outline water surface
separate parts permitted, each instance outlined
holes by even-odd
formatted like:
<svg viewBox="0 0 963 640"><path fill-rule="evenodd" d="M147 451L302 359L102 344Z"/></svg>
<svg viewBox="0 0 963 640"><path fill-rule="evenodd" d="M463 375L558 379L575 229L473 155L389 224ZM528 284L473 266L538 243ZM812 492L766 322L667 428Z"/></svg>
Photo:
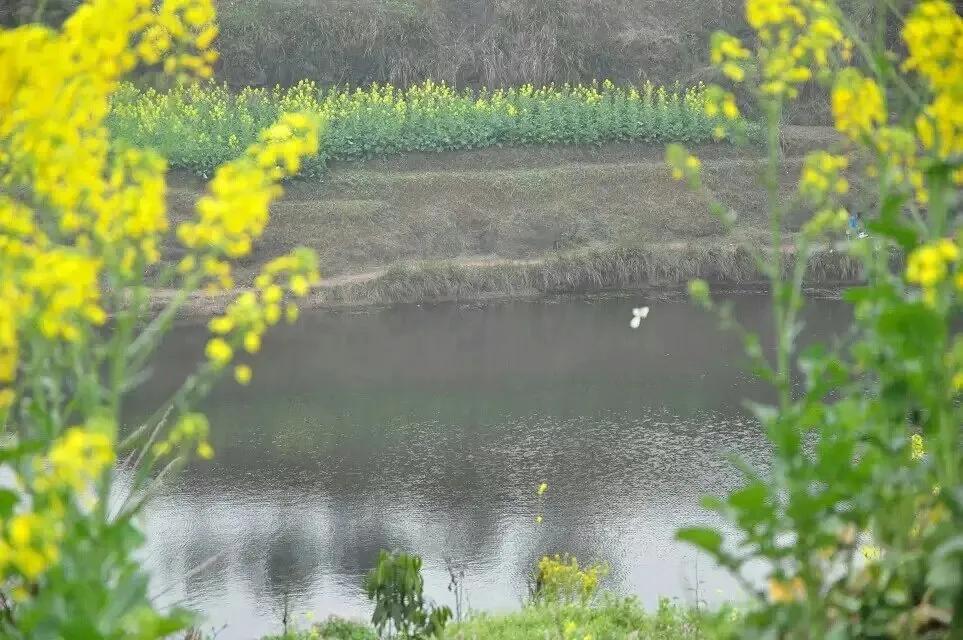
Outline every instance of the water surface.
<svg viewBox="0 0 963 640"><path fill-rule="evenodd" d="M222 640L250 638L278 630L285 602L295 620L306 614L368 617L371 609L362 592L362 578L382 548L398 548L424 556L426 589L432 598L452 605L444 558L464 569L470 607L492 611L520 606L532 564L544 553L567 552L612 566L608 586L654 605L660 596L715 601L736 595L734 582L672 538L677 527L710 519L697 503L700 495L723 492L739 483L727 457L734 453L764 465L767 444L741 406L742 397L765 398L766 389L743 372L739 342L718 330L714 320L685 301L650 301L653 311L637 332L629 329L630 310L639 297L415 306L305 314L296 326L277 329L254 364L255 383L245 389L225 382L206 403L217 458L184 472L146 512L147 559L161 603L180 602L201 611ZM138 396L134 412L153 406L188 372L203 350L205 332L202 326L183 326L164 347L151 384ZM835 300L815 300L807 313L809 335L827 336L846 321L846 307ZM758 330L766 327L769 302L764 296L733 296L738 315ZM542 500L534 492L543 479L551 488Z"/></svg>

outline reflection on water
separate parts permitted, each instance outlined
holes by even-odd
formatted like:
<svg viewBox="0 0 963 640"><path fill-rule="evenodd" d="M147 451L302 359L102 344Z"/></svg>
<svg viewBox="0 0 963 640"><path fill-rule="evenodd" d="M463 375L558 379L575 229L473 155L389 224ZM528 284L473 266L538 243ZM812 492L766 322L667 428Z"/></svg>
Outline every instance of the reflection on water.
<svg viewBox="0 0 963 640"><path fill-rule="evenodd" d="M604 299L406 307L358 312L318 312L272 334L255 363L255 384L248 388L225 384L206 402L217 458L188 470L146 511L147 557L161 601L186 603L207 615L205 628L227 626L218 638L249 638L277 630L286 599L293 614L368 616L360 581L382 548L399 548L423 555L428 595L448 603L446 555L465 568L468 598L473 609L516 607L525 593L526 575L537 557L546 552L574 552L580 559L606 561L612 568L610 586L654 604L661 594L692 602L698 574L700 596L712 600L733 593L734 583L671 538L676 527L708 518L698 505L699 495L724 491L739 482L726 457L733 451L761 464L767 455L764 440L740 407L741 397L763 398L765 390L741 371L739 343L716 330L713 320L683 301L657 302L639 331L629 329L630 308L639 300ZM182 327L165 346L151 383L137 398L132 414L155 405L195 362L206 338L202 327ZM826 335L843 323L846 309L835 301L816 301L810 311L810 334ZM738 313L759 329L766 323L768 301L759 295L733 298ZM541 506L534 495L542 479L551 485Z"/></svg>

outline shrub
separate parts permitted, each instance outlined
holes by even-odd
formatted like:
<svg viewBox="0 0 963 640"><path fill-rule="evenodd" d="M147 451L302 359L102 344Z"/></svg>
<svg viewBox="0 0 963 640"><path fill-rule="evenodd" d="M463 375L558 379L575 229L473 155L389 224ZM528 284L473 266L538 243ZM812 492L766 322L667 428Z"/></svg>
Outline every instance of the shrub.
<svg viewBox="0 0 963 640"><path fill-rule="evenodd" d="M530 592L532 603L567 604L588 604L598 593L601 579L609 572L605 565L594 564L581 568L576 557L555 555L541 558L534 572Z"/></svg>
<svg viewBox="0 0 963 640"><path fill-rule="evenodd" d="M316 627L317 637L328 640L377 640L377 635L374 630L369 625L336 617L331 617Z"/></svg>
<svg viewBox="0 0 963 640"><path fill-rule="evenodd" d="M309 629L305 631L290 632L286 635L272 636L266 636L261 640L378 640L378 635L370 625L332 616L323 622L314 625Z"/></svg>
<svg viewBox="0 0 963 640"><path fill-rule="evenodd" d="M379 632L393 631L405 638L426 638L440 634L451 616L449 607L426 605L423 594L424 581L421 572L422 561L419 556L381 550L376 567L366 576L364 587L369 599L375 602L375 609L372 615L372 622Z"/></svg>

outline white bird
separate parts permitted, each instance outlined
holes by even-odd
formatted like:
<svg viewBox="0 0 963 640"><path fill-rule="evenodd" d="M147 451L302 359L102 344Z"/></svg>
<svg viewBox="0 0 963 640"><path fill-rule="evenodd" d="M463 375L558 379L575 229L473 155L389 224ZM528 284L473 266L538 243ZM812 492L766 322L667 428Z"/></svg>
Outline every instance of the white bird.
<svg viewBox="0 0 963 640"><path fill-rule="evenodd" d="M637 329L641 325L641 321L647 317L649 312L649 307L647 306L637 308L633 308L632 312L633 316L630 322L630 327L633 329Z"/></svg>

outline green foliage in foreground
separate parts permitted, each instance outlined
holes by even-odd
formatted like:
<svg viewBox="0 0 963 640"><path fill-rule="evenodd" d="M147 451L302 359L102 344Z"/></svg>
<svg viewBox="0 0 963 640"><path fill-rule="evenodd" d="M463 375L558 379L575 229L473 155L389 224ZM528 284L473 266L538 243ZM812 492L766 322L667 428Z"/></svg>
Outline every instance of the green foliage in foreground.
<svg viewBox="0 0 963 640"><path fill-rule="evenodd" d="M617 86L607 81L600 84L535 87L530 85L496 90L459 90L429 81L400 91L390 85L351 89L321 88L306 80L289 89L246 88L237 93L215 83L177 87L165 93L125 84L113 98L108 124L115 138L131 145L156 149L174 166L205 173L238 154L256 138L257 133L287 111L318 113L328 121L321 152L304 163L303 175L319 175L328 159L355 159L407 151L442 151L506 145L565 143L598 143L621 140L656 142L700 142L710 140L723 120L705 115L705 90L701 87L668 89L647 84L641 87Z"/></svg>
<svg viewBox="0 0 963 640"><path fill-rule="evenodd" d="M644 640L710 640L719 636L733 615L727 610L711 614L674 604L665 599L655 612L646 612L635 599L618 599L609 597L597 606L529 606L519 611L500 615L479 614L464 622L449 624L442 636L442 640L526 640L583 639L590 636L594 640L622 640L628 637ZM332 618L308 631L303 631L286 637L291 640L374 640L378 636L369 625ZM282 636L277 636L266 640L282 640Z"/></svg>
<svg viewBox="0 0 963 640"><path fill-rule="evenodd" d="M963 54L932 65L933 51L960 51L963 18L947 0L924 0L903 16L894 4L881 14L880 27L900 23L906 59L877 42L860 52L867 57L839 70L826 66L832 54L847 59L850 46L861 40L834 2L786 3L774 12L799 12L777 28L761 14L762 3L746 3L746 18L757 34L745 47L737 37L719 32L712 38L713 57L727 76L737 81L759 72L758 112L766 114L767 162L761 176L768 193L773 247L782 241L781 227L793 200L780 194L780 179L787 172L778 135L787 106L814 69L831 88L830 99L837 130L852 143L846 155L816 150L805 158L796 192L813 214L794 238L792 253L753 253L771 285L773 347L741 325L729 304L712 300L706 281L691 281L689 293L741 338L754 373L772 386L771 404L747 403L767 436L773 455L763 466L739 460L743 483L723 497L707 496L702 503L726 520L725 527L695 526L680 530L676 537L701 549L742 584L748 603L737 637L741 640L958 640L963 637L963 337L959 320L963 309L963 232L959 221L963 194L963 137L955 124L963 110ZM801 340L805 299L802 284L812 250L846 223L848 184L839 171L862 160L867 177L875 177L865 234L855 237L845 249L862 263L865 283L842 294L853 310L850 328L825 345ZM665 156L675 175L702 193L724 220L728 209L702 186L699 160L680 147L669 147ZM765 568L759 579L747 580L748 566ZM783 76L781 70L797 67L803 73ZM889 257L905 255L904 270ZM953 132L937 142L933 131ZM782 46L770 47L777 29Z"/></svg>
<svg viewBox="0 0 963 640"><path fill-rule="evenodd" d="M422 560L420 556L382 550L375 568L370 571L365 580L365 590L368 598L376 604L371 620L381 634L394 632L405 638L426 638L440 634L453 614L448 607L426 604L423 594L424 581L421 572Z"/></svg>
<svg viewBox="0 0 963 640"><path fill-rule="evenodd" d="M300 631L283 635L265 637L261 640L378 640L378 634L369 624L332 616L328 619L306 631Z"/></svg>
<svg viewBox="0 0 963 640"><path fill-rule="evenodd" d="M621 600L612 598L595 607L573 606L531 606L517 612L504 615L479 615L463 623L451 625L443 637L448 640L511 640L557 638L573 639L612 640L634 637L640 640L707 640L716 637L716 630L720 629L727 614L706 614L663 600L654 613L645 612L634 598Z"/></svg>

